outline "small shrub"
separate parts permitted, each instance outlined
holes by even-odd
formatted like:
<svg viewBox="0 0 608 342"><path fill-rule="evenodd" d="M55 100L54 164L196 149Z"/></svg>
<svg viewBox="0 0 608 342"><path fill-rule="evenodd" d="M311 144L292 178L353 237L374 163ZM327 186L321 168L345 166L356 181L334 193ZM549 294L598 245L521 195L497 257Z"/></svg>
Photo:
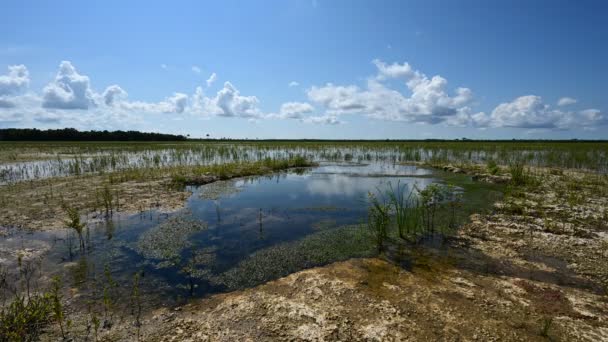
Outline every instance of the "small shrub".
<svg viewBox="0 0 608 342"><path fill-rule="evenodd" d="M28 299L24 296L16 296L10 304L2 308L0 312L0 341L36 341L46 325L50 322L50 318L53 314L53 300L49 294L34 294Z"/></svg>

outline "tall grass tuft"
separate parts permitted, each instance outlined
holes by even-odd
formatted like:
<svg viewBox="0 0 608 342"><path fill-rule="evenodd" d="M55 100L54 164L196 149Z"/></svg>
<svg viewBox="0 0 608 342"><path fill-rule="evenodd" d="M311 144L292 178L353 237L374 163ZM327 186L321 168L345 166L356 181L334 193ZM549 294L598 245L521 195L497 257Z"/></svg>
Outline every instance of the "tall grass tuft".
<svg viewBox="0 0 608 342"><path fill-rule="evenodd" d="M402 187L399 181L395 187L389 184L388 196L392 207L395 222L397 226L400 238L408 240L420 230L422 220L422 210L419 198L414 188L410 189L407 193L407 186L405 183Z"/></svg>
<svg viewBox="0 0 608 342"><path fill-rule="evenodd" d="M382 252L384 248L384 243L388 236L388 231L390 223L389 206L384 199L380 200L376 195L370 193L368 194L371 205L368 211L368 226L373 235L379 252Z"/></svg>
<svg viewBox="0 0 608 342"><path fill-rule="evenodd" d="M527 182L528 178L523 161L514 161L509 164L509 172L511 176L511 183L514 185L525 185Z"/></svg>

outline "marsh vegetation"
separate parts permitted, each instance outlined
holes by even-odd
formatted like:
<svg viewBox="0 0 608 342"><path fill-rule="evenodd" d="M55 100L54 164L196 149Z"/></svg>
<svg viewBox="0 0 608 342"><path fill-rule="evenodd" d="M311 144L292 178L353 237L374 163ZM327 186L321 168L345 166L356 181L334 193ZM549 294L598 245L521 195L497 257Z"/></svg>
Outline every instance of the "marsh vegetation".
<svg viewBox="0 0 608 342"><path fill-rule="evenodd" d="M532 246L535 239L557 236L584 238L606 249L608 180L606 176L608 144L602 143L537 143L327 142L171 142L124 144L118 143L4 143L0 153L2 180L0 199L2 238L0 242L0 279L2 303L0 340L36 340L40 335L97 340L116 334L133 339L141 338L146 314L159 307L181 305L196 297L207 297L216 293L250 288L302 270L352 258L377 257L410 271L419 263L420 249L443 255L462 243L462 226L469 227L472 213L516 221L515 227L525 227L517 238ZM547 310L535 331L551 336L556 328L555 311ZM584 269L598 283L607 284L603 267ZM484 229L469 234L479 236Z"/></svg>

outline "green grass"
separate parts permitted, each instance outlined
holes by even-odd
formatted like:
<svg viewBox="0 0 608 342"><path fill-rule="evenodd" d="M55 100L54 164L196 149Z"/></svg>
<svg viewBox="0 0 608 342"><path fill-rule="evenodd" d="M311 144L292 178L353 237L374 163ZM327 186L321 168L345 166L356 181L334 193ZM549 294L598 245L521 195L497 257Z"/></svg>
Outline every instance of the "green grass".
<svg viewBox="0 0 608 342"><path fill-rule="evenodd" d="M277 159L290 159L299 154L309 160L326 160L364 162L369 161L422 162L441 164L479 164L488 163L488 173L500 172L499 166L507 166L514 160L520 160L528 166L607 171L608 167L608 142L561 142L493 141L489 142L475 141L410 141L406 142L390 141L211 141L185 141L181 142L0 142L0 164L37 160L48 164L44 168L58 174L76 175L86 173L107 173L134 168L139 169L210 165L216 163L229 163L251 161L260 161L266 158ZM41 170L31 166L18 164L12 176L0 170L0 181L4 178L9 181L26 177L40 177Z"/></svg>

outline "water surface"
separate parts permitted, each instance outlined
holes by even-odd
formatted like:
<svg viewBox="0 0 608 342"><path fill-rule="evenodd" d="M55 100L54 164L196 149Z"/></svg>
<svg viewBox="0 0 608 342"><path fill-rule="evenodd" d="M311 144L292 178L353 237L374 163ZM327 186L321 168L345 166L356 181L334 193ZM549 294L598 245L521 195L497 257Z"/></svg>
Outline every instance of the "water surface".
<svg viewBox="0 0 608 342"><path fill-rule="evenodd" d="M115 214L111 219L90 223L85 236L88 247L84 254L79 252L76 238L71 231L39 232L34 233L14 232L1 240L0 262L9 265L16 261L14 250L20 250L33 255L44 249L42 262L44 275L59 274L69 283L94 297L93 290L106 285L108 274L126 289L129 285L135 272L143 274L142 290L159 302L172 303L179 299L249 286L302 269L352 257L376 255L377 250L365 231L368 207L368 192L376 193L398 183L409 188L423 189L431 183L457 182L457 188L471 205L462 210L461 218L465 219L469 212L481 210L491 203L488 199L493 190L472 182L465 176L448 175L413 166L385 163L360 164L356 163L325 163L318 167L218 182L191 189L193 194L187 201L185 209L170 215L149 211L134 215Z"/></svg>

